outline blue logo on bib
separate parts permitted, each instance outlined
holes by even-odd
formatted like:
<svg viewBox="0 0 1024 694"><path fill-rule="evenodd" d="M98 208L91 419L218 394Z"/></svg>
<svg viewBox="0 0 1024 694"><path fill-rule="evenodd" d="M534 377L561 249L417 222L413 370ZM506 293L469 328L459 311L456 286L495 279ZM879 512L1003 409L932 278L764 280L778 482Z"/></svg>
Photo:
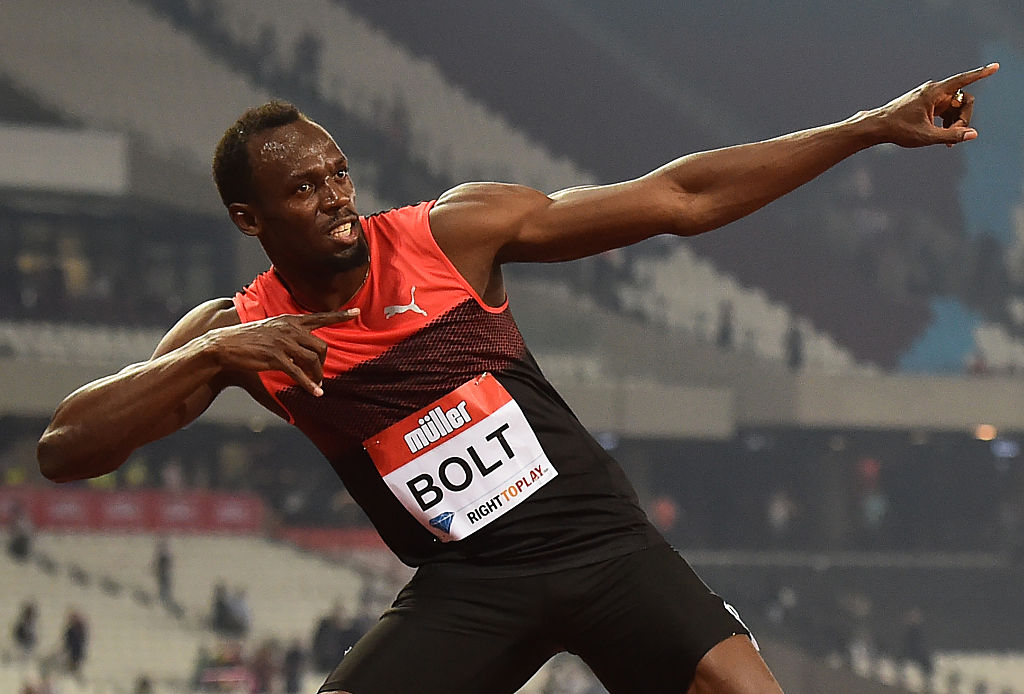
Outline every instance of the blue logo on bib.
<svg viewBox="0 0 1024 694"><path fill-rule="evenodd" d="M429 520L430 525L441 530L446 533L449 533L454 514L453 512L445 512Z"/></svg>

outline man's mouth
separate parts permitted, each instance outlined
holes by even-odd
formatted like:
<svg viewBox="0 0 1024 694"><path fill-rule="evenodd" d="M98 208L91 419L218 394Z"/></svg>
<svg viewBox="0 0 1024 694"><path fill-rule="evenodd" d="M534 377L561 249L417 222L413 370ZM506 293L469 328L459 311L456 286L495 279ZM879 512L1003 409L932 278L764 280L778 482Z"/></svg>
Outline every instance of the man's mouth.
<svg viewBox="0 0 1024 694"><path fill-rule="evenodd" d="M342 223L330 229L328 233L329 236L335 239L342 240L351 240L355 235L353 228L354 227L353 222L349 221L349 222Z"/></svg>

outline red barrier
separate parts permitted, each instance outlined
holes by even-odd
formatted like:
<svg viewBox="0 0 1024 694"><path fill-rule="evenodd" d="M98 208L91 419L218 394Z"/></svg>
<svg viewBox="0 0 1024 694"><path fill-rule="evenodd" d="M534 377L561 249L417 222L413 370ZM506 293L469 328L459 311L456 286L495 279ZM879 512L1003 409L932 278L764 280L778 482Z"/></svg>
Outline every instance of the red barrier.
<svg viewBox="0 0 1024 694"><path fill-rule="evenodd" d="M373 528L328 528L306 527L283 527L276 534L278 538L292 543L306 549L330 555L352 550L386 550L386 546Z"/></svg>
<svg viewBox="0 0 1024 694"><path fill-rule="evenodd" d="M263 501L254 495L221 493L206 491L165 492L156 490L112 491L75 488L50 488L8 487L0 489L0 524L7 525L12 521L19 507L26 513L35 527L44 530L216 532L256 533L262 530L265 516Z"/></svg>

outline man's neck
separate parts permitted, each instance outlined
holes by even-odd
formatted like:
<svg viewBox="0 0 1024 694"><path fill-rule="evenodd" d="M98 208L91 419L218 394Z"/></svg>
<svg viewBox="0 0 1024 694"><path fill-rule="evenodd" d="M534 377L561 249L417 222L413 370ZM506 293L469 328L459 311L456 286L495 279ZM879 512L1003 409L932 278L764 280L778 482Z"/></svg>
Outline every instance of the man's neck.
<svg viewBox="0 0 1024 694"><path fill-rule="evenodd" d="M290 273L275 265L274 271L299 306L308 311L313 312L333 311L341 308L352 298L365 282L369 273L369 262L352 270L336 273L323 282L310 281L302 277L301 273Z"/></svg>

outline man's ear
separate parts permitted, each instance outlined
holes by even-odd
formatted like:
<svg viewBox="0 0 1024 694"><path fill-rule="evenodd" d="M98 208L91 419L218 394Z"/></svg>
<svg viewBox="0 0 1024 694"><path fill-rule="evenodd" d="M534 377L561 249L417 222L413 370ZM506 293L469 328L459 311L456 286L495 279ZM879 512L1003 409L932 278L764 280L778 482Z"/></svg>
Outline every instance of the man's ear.
<svg viewBox="0 0 1024 694"><path fill-rule="evenodd" d="M260 230L258 219L249 204L233 202L228 207L228 212L230 218L243 234L250 236L258 236Z"/></svg>

